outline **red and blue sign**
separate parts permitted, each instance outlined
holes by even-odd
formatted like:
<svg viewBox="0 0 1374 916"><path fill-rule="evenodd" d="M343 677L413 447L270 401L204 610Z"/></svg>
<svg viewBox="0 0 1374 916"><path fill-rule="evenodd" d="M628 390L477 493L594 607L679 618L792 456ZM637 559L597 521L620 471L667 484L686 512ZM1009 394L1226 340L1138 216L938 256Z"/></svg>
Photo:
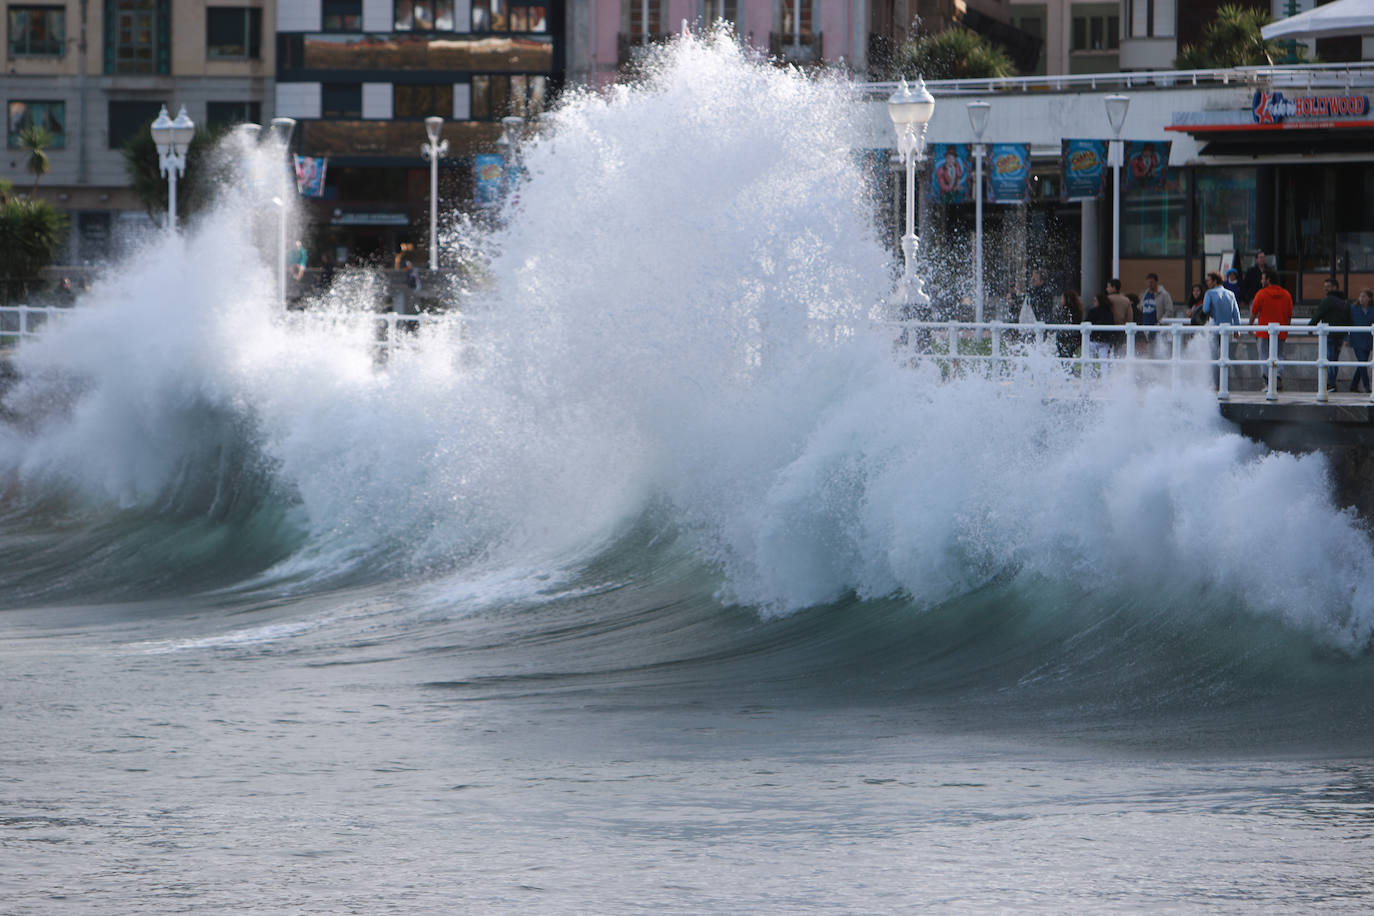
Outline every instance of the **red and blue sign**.
<svg viewBox="0 0 1374 916"><path fill-rule="evenodd" d="M1286 98L1282 92L1258 90L1254 93L1252 99L1252 115L1255 124L1281 124L1287 118L1310 120L1331 120L1364 117L1371 113L1368 96L1342 95L1321 95Z"/></svg>

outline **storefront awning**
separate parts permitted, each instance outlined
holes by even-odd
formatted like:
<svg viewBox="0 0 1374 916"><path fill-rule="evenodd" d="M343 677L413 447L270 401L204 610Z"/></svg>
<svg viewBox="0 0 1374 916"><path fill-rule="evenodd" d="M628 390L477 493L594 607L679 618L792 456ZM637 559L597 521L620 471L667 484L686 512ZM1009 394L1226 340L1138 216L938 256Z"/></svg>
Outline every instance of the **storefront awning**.
<svg viewBox="0 0 1374 916"><path fill-rule="evenodd" d="M1261 32L1264 40L1319 38L1368 35L1374 35L1374 0L1336 0L1304 12L1263 26Z"/></svg>

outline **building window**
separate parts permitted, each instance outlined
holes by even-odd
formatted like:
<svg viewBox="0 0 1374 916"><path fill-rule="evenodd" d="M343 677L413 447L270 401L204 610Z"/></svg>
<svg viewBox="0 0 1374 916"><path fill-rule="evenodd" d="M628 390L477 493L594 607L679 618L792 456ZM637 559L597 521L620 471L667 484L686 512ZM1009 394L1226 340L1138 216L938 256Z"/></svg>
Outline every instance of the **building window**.
<svg viewBox="0 0 1374 916"><path fill-rule="evenodd" d="M48 148L65 148L65 103L56 101L9 101L8 106L8 148L17 148L21 147L19 134L30 127L40 127L45 129L53 136Z"/></svg>
<svg viewBox="0 0 1374 916"><path fill-rule="evenodd" d="M1073 19L1073 51L1100 51L1117 50L1119 46L1119 15L1075 15Z"/></svg>
<svg viewBox="0 0 1374 916"><path fill-rule="evenodd" d="M737 0L704 0L704 17L708 24L723 20L732 24L737 22Z"/></svg>
<svg viewBox="0 0 1374 916"><path fill-rule="evenodd" d="M65 8L53 6L10 6L8 19L9 53L11 57L59 57L64 55L65 45Z"/></svg>
<svg viewBox="0 0 1374 916"><path fill-rule="evenodd" d="M327 84L322 85L321 96L321 117L328 119L360 119L362 115L362 83L334 84Z"/></svg>
<svg viewBox="0 0 1374 916"><path fill-rule="evenodd" d="M628 7L628 16L621 19L627 26L627 33L635 36L663 34L663 0L625 0ZM476 21L474 11L474 31Z"/></svg>
<svg viewBox="0 0 1374 916"><path fill-rule="evenodd" d="M1123 218L1121 233L1121 251L1124 257L1139 258L1182 258L1186 252L1186 217L1189 201L1186 169L1169 168L1162 188L1136 188L1122 198Z"/></svg>
<svg viewBox="0 0 1374 916"><path fill-rule="evenodd" d="M785 35L796 35L809 36L813 34L811 0L783 0L782 11L782 25L781 32Z"/></svg>
<svg viewBox="0 0 1374 916"><path fill-rule="evenodd" d="M393 118L422 118L435 115L446 118L453 117L453 84L427 85L410 85L398 84L393 87L394 91L393 104Z"/></svg>
<svg viewBox="0 0 1374 916"><path fill-rule="evenodd" d="M394 9L394 27L396 31L454 31L453 0L395 0Z"/></svg>
<svg viewBox="0 0 1374 916"><path fill-rule="evenodd" d="M322 13L322 29L326 32L360 32L362 28L362 0L323 0Z"/></svg>
<svg viewBox="0 0 1374 916"><path fill-rule="evenodd" d="M207 103L206 127L212 131L243 123L261 123L261 103L256 101L212 101Z"/></svg>
<svg viewBox="0 0 1374 916"><path fill-rule="evenodd" d="M523 75L473 75L471 83L471 117L475 120L495 120L510 115L530 117L540 114L544 105L547 80L545 76Z"/></svg>
<svg viewBox="0 0 1374 916"><path fill-rule="evenodd" d="M123 147L128 141L141 131L147 131L152 123L157 117L164 102L154 101L110 101L108 105L108 125L107 136L109 149L117 149Z"/></svg>
<svg viewBox="0 0 1374 916"><path fill-rule="evenodd" d="M105 0L105 72L111 74L170 74L170 0Z"/></svg>
<svg viewBox="0 0 1374 916"><path fill-rule="evenodd" d="M253 7L207 7L206 24L207 57L215 59L231 59L238 60L259 59L261 55L262 9Z"/></svg>
<svg viewBox="0 0 1374 916"><path fill-rule="evenodd" d="M472 0L472 32L528 32L547 33L547 11L545 5L526 2L511 3L507 0Z"/></svg>

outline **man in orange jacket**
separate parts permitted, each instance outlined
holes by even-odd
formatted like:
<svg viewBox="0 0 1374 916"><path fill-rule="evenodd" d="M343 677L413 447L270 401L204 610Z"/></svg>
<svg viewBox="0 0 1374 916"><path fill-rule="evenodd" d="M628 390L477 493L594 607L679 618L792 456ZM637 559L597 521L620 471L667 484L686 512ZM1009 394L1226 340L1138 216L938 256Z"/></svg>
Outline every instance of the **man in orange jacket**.
<svg viewBox="0 0 1374 916"><path fill-rule="evenodd" d="M1264 326L1271 323L1287 326L1291 324L1294 306L1292 297L1286 289L1279 285L1277 275L1271 268L1264 271L1264 286L1254 294L1250 307L1250 324ZM1256 331L1258 346L1264 358L1276 358L1280 363L1275 366L1277 390L1283 391L1282 364L1284 357L1284 344L1288 332L1279 332L1277 343L1265 347L1270 335L1266 332ZM1268 363L1262 369L1267 388L1268 374Z"/></svg>

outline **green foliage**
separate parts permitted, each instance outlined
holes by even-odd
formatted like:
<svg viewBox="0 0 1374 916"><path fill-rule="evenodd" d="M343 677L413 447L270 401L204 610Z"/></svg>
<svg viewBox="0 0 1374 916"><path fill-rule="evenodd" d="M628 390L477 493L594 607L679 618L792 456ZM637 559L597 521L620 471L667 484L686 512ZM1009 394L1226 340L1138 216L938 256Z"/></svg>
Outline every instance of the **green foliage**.
<svg viewBox="0 0 1374 916"><path fill-rule="evenodd" d="M1175 61L1176 69L1196 69L1225 68L1271 64L1278 52L1278 42L1264 40L1260 29L1272 20L1268 10L1228 4L1218 8L1216 18L1204 30L1200 43L1184 47Z"/></svg>
<svg viewBox="0 0 1374 916"><path fill-rule="evenodd" d="M187 151L185 171L179 176L177 186L177 212L179 222L209 207L221 182L227 178L227 163L214 152L223 131L210 132L198 127ZM161 174L157 149L150 130L151 121L135 132L122 148L129 185L143 203L148 214L155 219L166 213L168 201L168 184L166 176Z"/></svg>
<svg viewBox="0 0 1374 916"><path fill-rule="evenodd" d="M0 275L10 284L36 278L40 270L50 264L57 256L66 241L67 219L47 202L28 198L11 196L12 185L8 182L0 182Z"/></svg>
<svg viewBox="0 0 1374 916"><path fill-rule="evenodd" d="M926 79L954 79L1010 77L1016 74L1015 66L1004 50L976 32L960 27L954 27L933 35L923 35L901 47L894 57L892 78L913 78L918 74Z"/></svg>
<svg viewBox="0 0 1374 916"><path fill-rule="evenodd" d="M36 194L40 178L49 172L51 164L45 148L53 142L53 135L44 127L35 125L24 128L19 134L20 147L30 153L25 169L34 175L34 193Z"/></svg>

